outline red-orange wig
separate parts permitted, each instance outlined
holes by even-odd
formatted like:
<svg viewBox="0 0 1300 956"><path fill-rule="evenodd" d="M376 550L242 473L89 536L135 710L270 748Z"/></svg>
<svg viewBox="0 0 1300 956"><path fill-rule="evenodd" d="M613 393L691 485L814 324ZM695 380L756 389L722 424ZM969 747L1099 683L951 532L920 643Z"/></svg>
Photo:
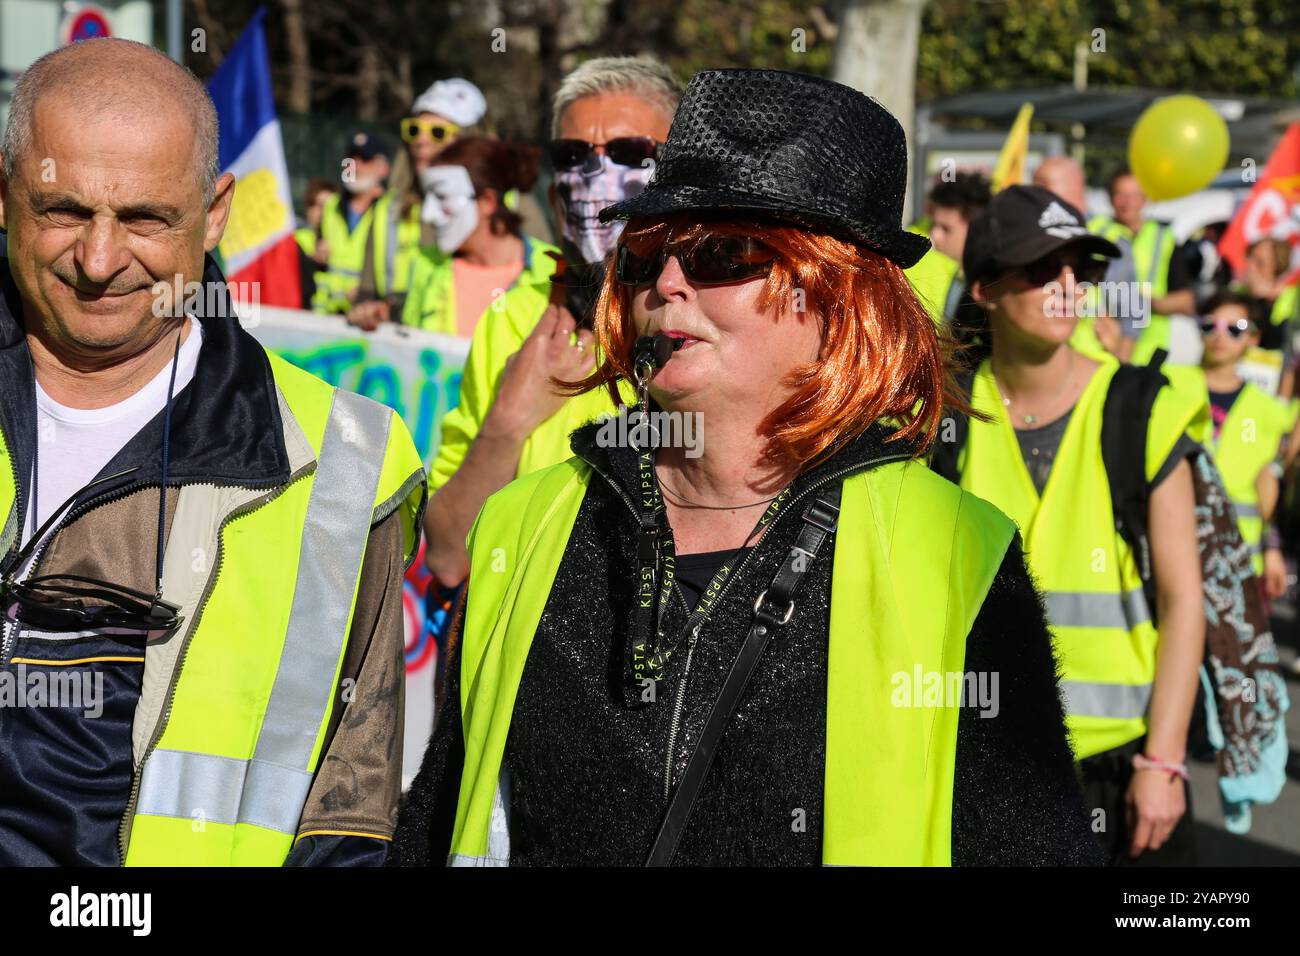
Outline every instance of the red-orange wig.
<svg viewBox="0 0 1300 956"><path fill-rule="evenodd" d="M769 440L768 454L804 465L820 460L882 419L898 425L891 439L920 437L923 451L933 437L945 403L966 409L944 366L949 349L900 267L865 247L819 232L779 222L745 219L703 219L696 213L651 220L631 220L619 239L639 255L648 256L669 241L685 245L711 234L741 234L759 240L777 255L757 302L764 316L777 304L776 321L789 320L796 305L796 290L803 290L803 309L819 317L822 328L821 360L793 368L787 381L795 393L764 420L760 430ZM594 330L604 360L590 377L574 383L559 383L575 395L605 385L617 405L619 379L632 379L631 354L636 335L631 314L632 289L618 282L611 264L595 308Z"/></svg>

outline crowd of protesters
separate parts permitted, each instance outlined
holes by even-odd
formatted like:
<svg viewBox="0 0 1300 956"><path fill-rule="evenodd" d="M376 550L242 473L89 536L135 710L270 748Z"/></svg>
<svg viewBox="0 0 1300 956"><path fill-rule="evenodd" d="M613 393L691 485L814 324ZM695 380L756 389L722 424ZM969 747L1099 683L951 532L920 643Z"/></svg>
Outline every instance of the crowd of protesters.
<svg viewBox="0 0 1300 956"><path fill-rule="evenodd" d="M772 70L701 70L686 85L652 58L604 57L584 62L558 85L546 150L480 135L488 103L467 79L435 82L398 125L402 149L369 132L350 138L337 181L310 181L298 241L305 302L369 334L388 322L470 339L470 352L425 485L400 419L273 359L241 331L217 352L218 325L140 326L153 359L137 378L154 403L127 448L150 465L159 446L161 499L136 495L104 512L100 538L121 546L125 528L156 527L157 562L137 560L130 590L88 579L115 599L112 619L144 634L178 628L203 605L167 602L184 570L164 539L223 533L226 518L250 529L239 594L217 590L199 660L133 764L133 720L160 695L141 638L104 735L117 759L95 832L70 849L37 853L42 820L0 827L0 851L48 861L555 864L1194 864L1189 760L1216 759L1225 818L1240 832L1281 785L1288 700L1269 620L1293 587L1287 551L1300 536L1300 499L1291 476L1300 448L1292 247L1272 238L1251 244L1241 276L1216 257L1217 223L1184 243L1149 215L1139 180L1123 168L1107 179L1110 213L1088 216L1083 170L1066 156L1041 163L1031 184L996 189L975 171L936 181L918 223L904 225L907 147L900 123L869 96L816 76ZM11 489L4 585L17 641L45 640L40 628L90 634L76 588L49 598L22 579L29 559L71 581L93 543L38 524L51 475L25 460ZM402 705L396 662L398 580L423 530L439 644L439 708L421 770L398 807L392 741ZM22 268L0 311L15 396L1 435L31 435L50 402L19 351L43 347L22 316L52 314L35 291L46 273L34 199L12 215L9 259ZM205 730L203 701L254 620L263 631L284 623L286 665L265 649L238 689L249 710ZM225 468L184 437L231 406L260 413L224 427L233 460L265 486L243 498L169 487ZM189 234L191 271L218 242L234 179L190 183L181 151L144 191L186 182L185 208L218 210ZM172 830L231 748L254 755L235 767L233 811L200 839ZM305 750L274 828L241 808L275 804L271 736L327 742ZM320 674L312 723L254 711L296 667ZM702 448L654 437L608 439L606 421L702 419ZM66 110L79 81L55 60L23 88L26 137L40 96ZM101 70L136 61L157 73L151 92L179 79L139 50L102 45L64 58ZM1170 360L1176 324L1192 320L1204 346L1195 364ZM7 134L5 181L34 194L44 188L12 166L26 139ZM300 646L331 623L340 631L323 670ZM207 121L203 97L188 87L166 118ZM287 554L271 590L258 586L260 554ZM354 773L351 802L335 799L340 765ZM553 175L542 209L533 194L545 157ZM336 693L343 678L366 687L364 706ZM104 517L158 503L149 522ZM72 250L81 220L56 208ZM1253 361L1278 372L1266 386L1244 372ZM344 557L350 592L330 593ZM152 123L141 100L131 122Z"/></svg>
<svg viewBox="0 0 1300 956"><path fill-rule="evenodd" d="M1214 247L1227 223L1214 223L1179 243L1169 225L1147 216L1144 190L1130 170L1118 169L1105 182L1110 211L1088 215L1084 170L1068 156L1051 156L1036 167L1032 184L995 191L985 174L965 170L936 179L909 234L929 237L931 249L914 260L895 257L939 340L948 340L956 390L942 421L961 424L955 439L939 434L930 453L934 469L1012 517L1043 600L1062 674L1060 697L1086 808L1113 821L1093 828L1109 862L1194 862L1187 760L1235 746L1257 754L1225 791L1225 814L1248 818L1251 799L1268 802L1286 703L1269 629L1269 611L1293 589L1293 560L1286 555L1288 441L1300 407L1290 338L1298 314L1291 245L1273 238L1251 244L1243 273L1236 276ZM432 475L426 555L443 630L439 730L408 807L407 855L423 859L427 843L466 860L562 861L573 848L536 847L518 815L513 849L464 852L466 819L458 819L461 634L475 619L462 605L474 562L464 541L486 501L508 483L580 455L578 426L633 400L632 375L608 377L609 397L591 389L591 352L615 341L595 303L612 258L631 241L599 213L646 190L646 167L662 160L680 89L670 73L649 60L605 59L585 64L562 83L553 115L551 214L560 231L561 251L523 232L515 209L537 179L537 157L526 147L472 136L485 103L463 79L435 83L401 124L408 174L395 194L366 177L344 185L350 200L327 199L312 262L321 286L346 291L336 308L363 330L389 320L473 338L459 405L448 414ZM706 217L711 237L743 232L786 268L808 270L763 224L770 220L827 222L815 209L782 209L770 197L705 201L699 182L693 200L664 208ZM1223 742L1234 676L1267 685L1252 740ZM708 550L677 555L677 579L691 608L734 554ZM1169 361L1172 322L1198 324L1204 349L1198 365ZM1239 364L1261 356L1279 369L1271 389L1239 375ZM683 739L668 744L667 775L686 768L685 741L700 733L687 710ZM388 153L373 137L360 137L349 154L359 167ZM552 250L563 254L570 274L552 280ZM580 784L571 787L537 800L573 801ZM527 769L498 754L526 790ZM790 847L769 847L773 860L802 858ZM685 854L717 859L707 840ZM324 184L312 182L307 201L315 210ZM556 726L533 731L572 735L577 728ZM576 395L555 383L588 382ZM720 219L749 207L750 219ZM1245 621L1230 635L1224 617ZM628 847L606 846L611 861Z"/></svg>

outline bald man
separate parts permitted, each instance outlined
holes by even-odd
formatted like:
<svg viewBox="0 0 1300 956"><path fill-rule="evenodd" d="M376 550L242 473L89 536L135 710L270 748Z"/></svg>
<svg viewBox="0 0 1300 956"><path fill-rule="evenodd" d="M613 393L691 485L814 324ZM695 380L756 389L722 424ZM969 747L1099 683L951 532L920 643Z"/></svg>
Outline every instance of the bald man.
<svg viewBox="0 0 1300 956"><path fill-rule="evenodd" d="M1131 244L1122 237L1114 237L1115 244L1120 248L1121 256L1109 262L1103 281L1106 295L1092 299L1100 303L1092 335L1082 326L1072 343L1085 352L1098 346L1123 361L1129 361L1137 340L1146 326L1150 299L1140 294ZM1082 168L1072 157L1060 155L1046 158L1033 173L1033 183L1054 192L1079 210L1086 209L1086 179ZM1107 313L1105 305L1112 306L1113 316Z"/></svg>
<svg viewBox="0 0 1300 956"><path fill-rule="evenodd" d="M378 404L332 388L265 352L240 326L211 253L226 227L236 182L218 172L217 116L205 89L190 73L148 46L97 38L37 59L16 83L0 155L0 226L7 230L7 252L0 261L0 695L0 865L380 864L386 857L399 795L403 680L402 575L415 550L425 496L423 469L400 419Z"/></svg>

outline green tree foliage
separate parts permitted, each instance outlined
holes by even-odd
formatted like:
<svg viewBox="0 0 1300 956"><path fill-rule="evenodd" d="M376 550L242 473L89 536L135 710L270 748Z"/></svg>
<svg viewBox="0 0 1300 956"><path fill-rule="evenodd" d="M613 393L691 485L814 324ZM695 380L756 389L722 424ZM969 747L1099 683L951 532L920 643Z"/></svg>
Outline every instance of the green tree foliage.
<svg viewBox="0 0 1300 956"><path fill-rule="evenodd" d="M1136 0L1088 3L1083 0L996 0L974 3L969 0L931 0L924 17L918 64L918 96L921 100L972 90L1071 84L1076 43L1089 45L1088 82L1091 87L1149 87L1285 98L1300 95L1300 4L1275 0Z"/></svg>

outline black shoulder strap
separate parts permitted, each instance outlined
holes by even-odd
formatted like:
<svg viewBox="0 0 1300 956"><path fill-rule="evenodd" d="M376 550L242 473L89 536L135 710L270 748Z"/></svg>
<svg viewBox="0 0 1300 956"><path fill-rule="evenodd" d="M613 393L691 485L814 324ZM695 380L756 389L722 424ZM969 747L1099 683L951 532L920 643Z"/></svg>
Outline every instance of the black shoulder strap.
<svg viewBox="0 0 1300 956"><path fill-rule="evenodd" d="M1158 349L1146 366L1121 365L1111 380L1104 405L1101 437L1102 453L1112 500L1113 511L1117 530L1133 550L1151 612L1154 617L1156 605L1147 521L1150 490L1146 478L1146 451L1149 422L1158 391L1169 382L1159 369L1167 353Z"/></svg>
<svg viewBox="0 0 1300 956"><path fill-rule="evenodd" d="M939 425L939 430L932 445L930 463L932 470L953 483L959 483L960 477L958 463L960 454L967 440L969 432L969 419L966 414L945 406ZM956 375L956 381L965 396L969 397L973 383L973 372L965 371Z"/></svg>
<svg viewBox="0 0 1300 956"><path fill-rule="evenodd" d="M755 601L755 615L749 631L706 721L646 862L646 866L669 866L716 752L718 743L773 632L788 623L795 610L794 596L819 551L836 528L840 506L842 483L837 481L817 496L804 512L804 524L795 543L767 589Z"/></svg>

